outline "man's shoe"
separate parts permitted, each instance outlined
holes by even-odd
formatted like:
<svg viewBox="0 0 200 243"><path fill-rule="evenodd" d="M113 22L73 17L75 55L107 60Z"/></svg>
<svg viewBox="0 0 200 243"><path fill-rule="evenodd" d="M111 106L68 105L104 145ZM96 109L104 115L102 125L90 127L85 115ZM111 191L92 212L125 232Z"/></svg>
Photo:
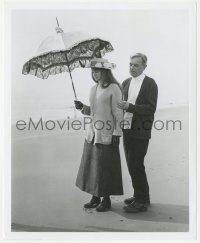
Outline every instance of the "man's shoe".
<svg viewBox="0 0 200 243"><path fill-rule="evenodd" d="M101 201L100 197L93 196L89 203L84 204L84 208L88 209L89 208L95 208L99 205Z"/></svg>
<svg viewBox="0 0 200 243"><path fill-rule="evenodd" d="M136 197L131 197L126 199L125 198L124 203L127 205L134 203L136 201L135 198ZM148 199L147 203L146 201L146 206L150 206L150 199Z"/></svg>
<svg viewBox="0 0 200 243"><path fill-rule="evenodd" d="M130 213L136 213L143 212L147 211L147 207L146 203L141 203L135 202L130 204L126 206L124 206L123 210L124 208L125 212Z"/></svg>
<svg viewBox="0 0 200 243"><path fill-rule="evenodd" d="M101 203L96 209L97 212L104 212L110 210L111 206L111 202L110 198L103 198L102 202Z"/></svg>
<svg viewBox="0 0 200 243"><path fill-rule="evenodd" d="M134 202L135 202L135 197L132 197L125 199L124 202L127 206L128 205Z"/></svg>

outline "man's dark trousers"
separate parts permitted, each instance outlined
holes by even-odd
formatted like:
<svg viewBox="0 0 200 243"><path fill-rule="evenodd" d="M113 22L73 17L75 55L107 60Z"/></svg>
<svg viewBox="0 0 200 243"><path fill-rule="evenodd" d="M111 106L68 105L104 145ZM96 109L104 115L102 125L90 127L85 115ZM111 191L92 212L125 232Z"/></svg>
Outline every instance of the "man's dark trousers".
<svg viewBox="0 0 200 243"><path fill-rule="evenodd" d="M132 181L132 185L134 189L134 196L137 202L144 203L148 203L150 202L149 191L149 187L145 170L144 162L144 158L147 152L149 141L149 139L133 139L128 133L124 131L124 138L123 136L124 144L124 149L128 168L130 176Z"/></svg>

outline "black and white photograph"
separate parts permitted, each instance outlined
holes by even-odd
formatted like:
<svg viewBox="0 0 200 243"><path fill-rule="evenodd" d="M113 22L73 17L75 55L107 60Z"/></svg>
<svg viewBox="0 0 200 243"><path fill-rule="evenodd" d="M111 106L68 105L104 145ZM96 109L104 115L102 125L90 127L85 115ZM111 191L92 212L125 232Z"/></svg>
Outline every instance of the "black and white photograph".
<svg viewBox="0 0 200 243"><path fill-rule="evenodd" d="M61 234L66 233L99 233L132 233L123 236L133 240L137 233L147 238L143 233L160 233L181 235L185 232L185 237L191 239L195 237L196 196L195 121L196 84L195 67L196 63L195 54L195 14L196 8L194 3L113 3L59 3L5 4L6 12L5 20L8 56L6 63L6 104L8 108L5 129L7 151L4 162L5 186L5 226L7 234L11 237L32 238L39 233L41 237L44 232L51 238L51 233Z"/></svg>

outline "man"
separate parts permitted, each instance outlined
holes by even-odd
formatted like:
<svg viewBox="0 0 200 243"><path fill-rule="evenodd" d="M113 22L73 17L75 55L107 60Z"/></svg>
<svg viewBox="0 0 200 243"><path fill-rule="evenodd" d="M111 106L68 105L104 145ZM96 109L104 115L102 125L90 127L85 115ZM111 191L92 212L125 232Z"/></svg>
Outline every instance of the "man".
<svg viewBox="0 0 200 243"><path fill-rule="evenodd" d="M123 202L128 205L123 208L126 212L135 213L145 211L150 204L149 187L145 170L144 162L144 158L147 152L149 141L151 137L151 131L154 119L154 115L157 104L158 89L154 80L143 73L147 65L147 56L141 53L138 53L130 57L130 73L132 77L127 79L122 83L122 87L124 96L124 101L120 101L118 105L119 108L124 110L124 121L123 138L125 154L128 168L131 178L134 191L134 195Z"/></svg>

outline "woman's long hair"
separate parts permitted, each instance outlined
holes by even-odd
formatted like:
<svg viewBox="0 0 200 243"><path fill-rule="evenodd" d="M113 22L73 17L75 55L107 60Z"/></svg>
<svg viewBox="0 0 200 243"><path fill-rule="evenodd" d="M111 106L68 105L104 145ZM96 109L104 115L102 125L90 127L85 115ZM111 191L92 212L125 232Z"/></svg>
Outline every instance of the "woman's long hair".
<svg viewBox="0 0 200 243"><path fill-rule="evenodd" d="M115 78L111 70L109 69L105 69L93 68L91 69L96 69L101 70L101 75L103 76L104 82L105 80L107 84L102 86L104 87L102 88L106 88L112 83L117 84L121 91L122 91L121 85L119 83ZM92 73L92 77L94 81L94 82L98 83L99 82L94 79L93 75Z"/></svg>

